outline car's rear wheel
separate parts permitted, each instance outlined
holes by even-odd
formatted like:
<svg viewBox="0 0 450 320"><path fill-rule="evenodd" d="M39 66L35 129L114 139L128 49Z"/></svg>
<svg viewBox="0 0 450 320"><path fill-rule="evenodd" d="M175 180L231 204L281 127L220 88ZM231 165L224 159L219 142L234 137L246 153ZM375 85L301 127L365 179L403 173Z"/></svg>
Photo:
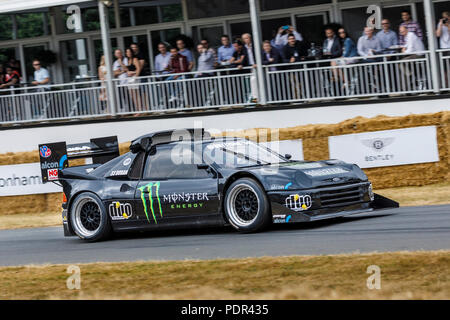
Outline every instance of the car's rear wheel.
<svg viewBox="0 0 450 320"><path fill-rule="evenodd" d="M73 229L77 236L84 240L92 242L103 240L109 237L111 233L111 224L105 208L101 200L95 194L86 192L76 197L72 205L72 209L70 214L71 224Z"/></svg>
<svg viewBox="0 0 450 320"><path fill-rule="evenodd" d="M225 198L225 213L230 224L237 230L241 232L254 232L262 230L270 224L271 220L271 212L269 202L265 192L258 182L249 178L243 178L237 180L231 184L226 193Z"/></svg>

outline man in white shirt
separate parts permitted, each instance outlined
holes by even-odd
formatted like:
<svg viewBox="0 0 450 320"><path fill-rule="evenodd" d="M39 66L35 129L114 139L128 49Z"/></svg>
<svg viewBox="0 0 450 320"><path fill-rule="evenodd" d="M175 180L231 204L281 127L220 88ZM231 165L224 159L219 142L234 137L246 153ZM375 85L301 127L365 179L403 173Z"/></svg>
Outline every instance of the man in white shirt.
<svg viewBox="0 0 450 320"><path fill-rule="evenodd" d="M33 68L35 69L34 74L34 80L32 83L33 85L38 86L45 90L49 90L50 89L49 85L50 81L50 76L48 70L44 68L41 66L41 62L37 59L36 58L33 62Z"/></svg>
<svg viewBox="0 0 450 320"><path fill-rule="evenodd" d="M417 54L417 52L420 52L425 50L424 44L423 43L417 35L413 32L409 32L407 28L403 26L402 25L399 29L400 34L404 36L405 40L405 44L403 49L402 50L403 53L411 54L410 55L403 59L413 59L423 55L424 54Z"/></svg>
<svg viewBox="0 0 450 320"><path fill-rule="evenodd" d="M157 74L163 74L168 73L167 68L169 64L171 56L171 55L167 50L167 46L163 43L158 44L158 49L160 53L155 58L155 70Z"/></svg>
<svg viewBox="0 0 450 320"><path fill-rule="evenodd" d="M423 57L423 54L419 54L417 53L426 50L422 41L415 33L410 31L404 26L400 26L399 30L399 34L400 34L404 37L405 41L404 48L403 46L402 52L408 55L401 60L406 60L415 59ZM403 73L409 78L411 77L412 73L411 71L406 63L401 63L400 67ZM420 71L416 71L416 77L420 75Z"/></svg>
<svg viewBox="0 0 450 320"><path fill-rule="evenodd" d="M288 38L291 33L295 36L296 40L301 41L303 40L302 35L298 32L297 32L293 26L283 26L279 28L278 33L276 36L274 44L278 47L282 48L286 46L288 42ZM288 29L285 28L289 27L288 28Z"/></svg>
<svg viewBox="0 0 450 320"><path fill-rule="evenodd" d="M118 49L116 50L115 50L114 54L117 60L113 63L113 69L114 77L120 79L120 85L124 85L128 83L128 71L126 67L128 64L128 60L127 58L123 56L122 50Z"/></svg>

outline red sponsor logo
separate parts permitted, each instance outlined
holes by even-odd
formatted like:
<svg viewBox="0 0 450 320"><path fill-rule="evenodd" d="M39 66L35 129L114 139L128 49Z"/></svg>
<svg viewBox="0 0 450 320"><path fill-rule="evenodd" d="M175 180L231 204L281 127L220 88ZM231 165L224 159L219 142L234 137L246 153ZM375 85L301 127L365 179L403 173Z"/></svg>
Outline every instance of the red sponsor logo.
<svg viewBox="0 0 450 320"><path fill-rule="evenodd" d="M47 172L48 178L48 180L58 180L58 169L49 169L47 170L48 174Z"/></svg>

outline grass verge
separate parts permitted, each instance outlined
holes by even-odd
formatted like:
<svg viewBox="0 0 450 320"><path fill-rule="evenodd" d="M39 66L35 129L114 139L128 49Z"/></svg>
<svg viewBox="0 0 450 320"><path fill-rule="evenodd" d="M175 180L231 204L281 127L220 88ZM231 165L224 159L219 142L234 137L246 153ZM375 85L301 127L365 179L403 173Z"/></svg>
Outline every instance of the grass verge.
<svg viewBox="0 0 450 320"><path fill-rule="evenodd" d="M450 251L433 251L431 252L404 252L343 255L275 257L197 261L112 263L80 264L81 274L81 290L67 290L66 283L68 276L67 265L8 267L0 267L0 299L450 299ZM367 267L376 264L381 270L381 290L368 290L367 285Z"/></svg>

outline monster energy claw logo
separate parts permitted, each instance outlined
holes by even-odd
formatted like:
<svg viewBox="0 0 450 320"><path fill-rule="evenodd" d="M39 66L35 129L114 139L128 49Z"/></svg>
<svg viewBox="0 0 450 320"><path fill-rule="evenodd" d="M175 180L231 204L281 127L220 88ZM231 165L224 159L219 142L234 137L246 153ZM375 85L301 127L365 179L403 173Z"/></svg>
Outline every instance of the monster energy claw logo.
<svg viewBox="0 0 450 320"><path fill-rule="evenodd" d="M161 203L159 195L160 182L152 182L148 184L139 188L141 192L141 199L144 207L144 211L147 219L150 224L150 219L148 215L148 208L149 206L153 217L153 219L157 225L157 221L155 213L153 195L153 187L155 188L155 192L158 204L159 211L160 217L163 217L161 206ZM145 196L146 192L148 195L148 199L149 205L148 207L147 205L147 199L146 201Z"/></svg>

